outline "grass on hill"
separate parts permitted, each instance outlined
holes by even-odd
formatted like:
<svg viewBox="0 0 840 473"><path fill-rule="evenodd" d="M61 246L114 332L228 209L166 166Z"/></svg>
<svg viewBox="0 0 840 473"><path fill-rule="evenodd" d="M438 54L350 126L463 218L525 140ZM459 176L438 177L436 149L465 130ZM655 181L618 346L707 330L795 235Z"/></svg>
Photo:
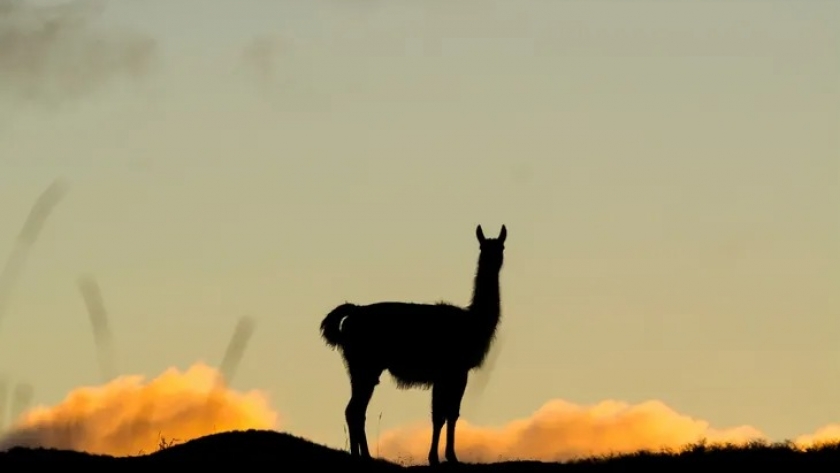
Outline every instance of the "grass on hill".
<svg viewBox="0 0 840 473"><path fill-rule="evenodd" d="M23 471L12 467L20 468L59 463L63 466L102 463L114 466L153 467L163 464L206 464L228 469L232 467L281 468L287 472L325 470L333 471L387 472L406 471L412 473L430 469L469 471L480 473L509 472L566 473L637 471L644 472L711 471L771 468L786 471L804 472L837 470L840 465L840 444L830 444L805 450L796 449L789 443L755 443L745 447L710 447L701 443L690 446L680 451L657 453L648 452L592 458L561 463L518 461L483 464L442 465L436 468L425 466L403 466L382 460L365 461L350 457L347 452L336 450L289 434L270 431L249 430L214 434L176 445L162 443L162 447L158 452L132 457L114 457L51 449L32 449L19 447L0 453L0 471Z"/></svg>

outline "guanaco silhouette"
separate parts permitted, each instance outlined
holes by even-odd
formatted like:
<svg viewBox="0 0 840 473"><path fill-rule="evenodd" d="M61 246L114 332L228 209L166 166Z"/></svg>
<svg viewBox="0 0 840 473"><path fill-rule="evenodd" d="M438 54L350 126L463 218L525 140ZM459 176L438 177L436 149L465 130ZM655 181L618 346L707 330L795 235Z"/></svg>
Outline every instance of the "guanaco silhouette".
<svg viewBox="0 0 840 473"><path fill-rule="evenodd" d="M498 239L486 238L479 224L475 230L480 249L471 303L467 308L447 303L426 304L406 302L380 302L364 305L345 303L334 308L323 320L320 326L321 336L329 347L340 350L351 385L351 397L345 409L345 416L348 428L351 455L370 458L365 431L366 410L382 372L386 370L393 376L399 389L417 388L432 389L432 436L428 460L431 465L439 464L438 451L442 427L446 425L447 438L445 452L446 462L459 463L455 451L455 430L470 370L481 367L494 339L501 314L499 274L503 264L504 243L508 232L503 224Z"/></svg>

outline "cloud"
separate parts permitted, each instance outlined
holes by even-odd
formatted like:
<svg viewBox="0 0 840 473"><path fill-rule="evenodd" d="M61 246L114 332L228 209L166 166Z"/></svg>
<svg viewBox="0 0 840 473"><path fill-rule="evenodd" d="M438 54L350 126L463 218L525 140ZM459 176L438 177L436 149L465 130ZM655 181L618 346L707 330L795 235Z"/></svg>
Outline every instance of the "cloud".
<svg viewBox="0 0 840 473"><path fill-rule="evenodd" d="M73 390L63 401L52 407L36 407L23 414L0 442L0 451L16 446L59 448L120 456L134 455L157 450L161 436L182 442L216 432L251 429L273 429L277 427L278 415L270 406L265 394L258 391L241 393L217 384L218 371L199 362L183 372L172 367L146 383L142 376L122 376L100 387L84 387Z"/></svg>
<svg viewBox="0 0 840 473"><path fill-rule="evenodd" d="M89 93L117 76L140 77L148 72L156 51L156 43L152 38L133 32L120 30L114 31L99 30L92 23L103 7L101 2L74 0L57 5L38 6L18 0L0 0L0 71L0 93L18 99L54 104L64 99L77 97Z"/></svg>
<svg viewBox="0 0 840 473"><path fill-rule="evenodd" d="M593 405L578 405L562 400L553 400L546 403L529 418L514 420L501 427L489 428L477 427L464 420L459 420L456 442L456 449L462 461L482 463L522 459L548 461L560 461L599 455L629 453L641 450L677 449L705 438L708 444L721 443L745 444L753 440L767 440L762 432L752 426L740 426L723 429L712 428L708 422L678 413L660 401L649 401L634 405L609 399ZM425 463L430 437L430 424L412 426L384 433L380 440L380 452L387 459L412 463ZM444 442L442 438L441 455Z"/></svg>
<svg viewBox="0 0 840 473"><path fill-rule="evenodd" d="M829 424L818 429L812 434L801 435L794 440L795 445L800 448L805 448L827 444L837 443L840 439L840 424Z"/></svg>
<svg viewBox="0 0 840 473"><path fill-rule="evenodd" d="M36 407L20 416L11 430L0 441L0 451L16 446L59 448L122 456L154 451L158 448L161 436L181 442L222 431L278 428L278 414L271 407L265 394L259 391L237 392L218 384L219 371L198 362L184 372L172 367L147 383L141 376L124 376L99 387L83 387L74 390L58 405ZM458 424L457 451L462 461L480 463L515 460L564 461L593 456L630 453L642 450L678 449L704 439L709 444L743 444L769 440L759 429L746 425L723 428L712 427L709 422L679 413L660 401L654 399L636 405L610 399L591 405L579 405L559 399L549 401L527 418L514 420L500 427L479 427L463 419ZM425 464L430 437L430 425L421 423L385 432L376 444L382 457L399 463ZM840 441L840 424L830 424L809 434L797 437L792 445L801 448ZM441 444L441 455L445 442L445 432Z"/></svg>

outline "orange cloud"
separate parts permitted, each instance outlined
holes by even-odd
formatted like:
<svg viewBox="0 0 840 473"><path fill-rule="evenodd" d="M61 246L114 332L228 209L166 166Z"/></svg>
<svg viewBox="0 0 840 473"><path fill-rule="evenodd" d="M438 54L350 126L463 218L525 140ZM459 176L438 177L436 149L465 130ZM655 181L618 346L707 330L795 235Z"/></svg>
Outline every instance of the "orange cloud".
<svg viewBox="0 0 840 473"><path fill-rule="evenodd" d="M802 435L796 438L794 441L795 446L804 449L809 447L818 446L826 444L834 444L840 442L840 424L830 424L816 430L813 434Z"/></svg>
<svg viewBox="0 0 840 473"><path fill-rule="evenodd" d="M0 442L0 451L15 446L45 447L67 449L120 456L135 455L156 450L160 440L159 436L184 441L221 431L276 428L278 415L269 405L267 398L261 391L242 393L217 385L218 371L199 362L183 372L171 367L156 378L144 383L143 376L122 376L100 387L84 387L73 390L60 404L50 407L37 407L23 414Z"/></svg>
<svg viewBox="0 0 840 473"><path fill-rule="evenodd" d="M708 444L723 443L744 444L754 440L766 440L764 434L754 427L742 426L724 429L712 428L709 423L677 412L659 401L649 401L634 405L612 400L604 401L594 405L583 406L560 400L552 400L545 404L530 417L513 421L501 427L491 428L476 427L464 420L459 420L456 449L462 461L482 463L510 460L562 461L598 455L629 453L641 450L677 449L705 438ZM431 433L429 424L413 426L384 433L380 440L380 452L387 459L404 463L425 464Z"/></svg>
<svg viewBox="0 0 840 473"><path fill-rule="evenodd" d="M142 376L124 376L100 387L85 387L74 390L60 403L51 407L36 407L19 417L10 432L0 440L0 451L15 446L48 447L124 456L157 450L161 436L181 442L221 431L277 428L278 415L270 406L265 394L259 391L238 392L216 384L219 375L216 369L199 363L182 372L173 367L147 383ZM458 424L457 450L461 461L480 463L513 460L564 461L590 456L631 453L641 450L677 449L705 438L708 444L744 444L754 440L768 440L760 430L747 425L721 429L712 427L708 422L676 412L662 402L653 400L636 405L609 399L593 405L579 405L561 400L551 400L526 419L518 419L498 427L478 427L463 419ZM431 432L427 422L385 432L377 443L377 449L385 459L406 464L425 464ZM795 438L793 444L800 448L840 441L840 424L830 424L812 433Z"/></svg>

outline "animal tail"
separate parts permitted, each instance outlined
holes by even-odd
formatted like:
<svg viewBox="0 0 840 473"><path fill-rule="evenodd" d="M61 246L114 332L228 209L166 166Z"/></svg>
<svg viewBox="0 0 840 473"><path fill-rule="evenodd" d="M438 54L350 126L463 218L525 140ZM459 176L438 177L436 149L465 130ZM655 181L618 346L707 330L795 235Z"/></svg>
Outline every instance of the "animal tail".
<svg viewBox="0 0 840 473"><path fill-rule="evenodd" d="M345 303L332 310L322 321L320 326L321 336L329 347L337 347L341 345L343 341L341 329L341 325L344 319L351 314L353 310L356 306L353 304Z"/></svg>

